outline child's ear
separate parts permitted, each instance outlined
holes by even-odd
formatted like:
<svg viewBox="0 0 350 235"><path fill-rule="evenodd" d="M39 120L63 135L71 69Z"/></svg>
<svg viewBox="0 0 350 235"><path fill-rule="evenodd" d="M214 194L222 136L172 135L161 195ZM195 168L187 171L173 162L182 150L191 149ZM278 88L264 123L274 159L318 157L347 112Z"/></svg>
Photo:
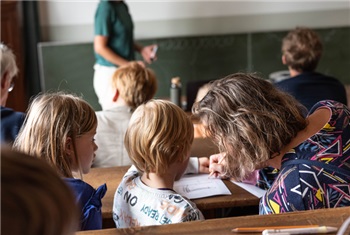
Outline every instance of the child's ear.
<svg viewBox="0 0 350 235"><path fill-rule="evenodd" d="M118 100L119 96L119 91L120 90L116 89L116 92L113 98L113 102L116 102Z"/></svg>
<svg viewBox="0 0 350 235"><path fill-rule="evenodd" d="M69 156L74 152L73 147L72 139L71 137L67 137L67 139L65 145L65 150L67 155Z"/></svg>

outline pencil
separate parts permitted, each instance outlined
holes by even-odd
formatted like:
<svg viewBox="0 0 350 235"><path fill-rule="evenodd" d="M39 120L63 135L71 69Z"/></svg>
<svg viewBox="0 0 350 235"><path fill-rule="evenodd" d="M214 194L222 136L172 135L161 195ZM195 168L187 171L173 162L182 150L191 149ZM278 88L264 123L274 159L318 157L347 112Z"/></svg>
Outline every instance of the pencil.
<svg viewBox="0 0 350 235"><path fill-rule="evenodd" d="M232 232L239 233L247 233L258 232L262 232L265 230L280 229L284 229L301 228L315 228L320 226L318 225L295 225L293 226L278 226L260 227L240 227L232 229Z"/></svg>
<svg viewBox="0 0 350 235"><path fill-rule="evenodd" d="M263 231L262 235L273 235L282 234L282 233L291 235L294 234L312 234L327 233L334 232L338 230L336 227L324 226L319 226L321 227L309 228L297 228L279 229L268 229Z"/></svg>

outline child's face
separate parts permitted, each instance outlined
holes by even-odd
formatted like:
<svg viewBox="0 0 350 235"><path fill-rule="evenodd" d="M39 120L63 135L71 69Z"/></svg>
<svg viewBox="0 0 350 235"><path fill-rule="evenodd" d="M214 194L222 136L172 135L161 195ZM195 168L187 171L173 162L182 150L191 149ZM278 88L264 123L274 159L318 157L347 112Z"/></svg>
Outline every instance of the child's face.
<svg viewBox="0 0 350 235"><path fill-rule="evenodd" d="M81 165L82 171L83 174L87 174L90 170L92 164L95 157L95 151L97 150L98 146L96 145L94 137L96 133L96 128L93 129L93 130L87 133L82 135L76 139L76 148L78 157Z"/></svg>

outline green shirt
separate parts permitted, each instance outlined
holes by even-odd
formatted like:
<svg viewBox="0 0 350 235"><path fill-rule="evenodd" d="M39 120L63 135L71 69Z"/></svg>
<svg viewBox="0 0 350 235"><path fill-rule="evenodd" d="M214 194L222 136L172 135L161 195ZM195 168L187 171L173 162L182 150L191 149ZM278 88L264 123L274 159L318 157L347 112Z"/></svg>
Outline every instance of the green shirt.
<svg viewBox="0 0 350 235"><path fill-rule="evenodd" d="M122 1L111 1L101 0L96 11L95 16L95 23L94 27L95 35L100 35L109 37L108 38L107 46L111 49L117 54L128 61L135 60L134 48L133 29L134 28L131 16L129 13L127 5ZM101 56L95 53L96 63L105 66L116 66L116 65L108 61Z"/></svg>

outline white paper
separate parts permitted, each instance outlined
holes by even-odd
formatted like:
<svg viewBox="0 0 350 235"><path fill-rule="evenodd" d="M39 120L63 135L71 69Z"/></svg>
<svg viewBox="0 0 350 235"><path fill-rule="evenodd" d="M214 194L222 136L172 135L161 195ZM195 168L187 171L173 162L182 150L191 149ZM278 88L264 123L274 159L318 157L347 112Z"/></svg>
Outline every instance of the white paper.
<svg viewBox="0 0 350 235"><path fill-rule="evenodd" d="M231 182L237 185L254 195L259 198L263 197L265 195L266 191L267 190L264 190L256 186L250 184L238 182L232 181Z"/></svg>
<svg viewBox="0 0 350 235"><path fill-rule="evenodd" d="M194 199L208 197L218 195L231 195L231 193L222 180L218 178L209 178L209 174L194 174L192 175L184 175L179 181L175 181L174 186L174 190L178 193L190 199Z"/></svg>

